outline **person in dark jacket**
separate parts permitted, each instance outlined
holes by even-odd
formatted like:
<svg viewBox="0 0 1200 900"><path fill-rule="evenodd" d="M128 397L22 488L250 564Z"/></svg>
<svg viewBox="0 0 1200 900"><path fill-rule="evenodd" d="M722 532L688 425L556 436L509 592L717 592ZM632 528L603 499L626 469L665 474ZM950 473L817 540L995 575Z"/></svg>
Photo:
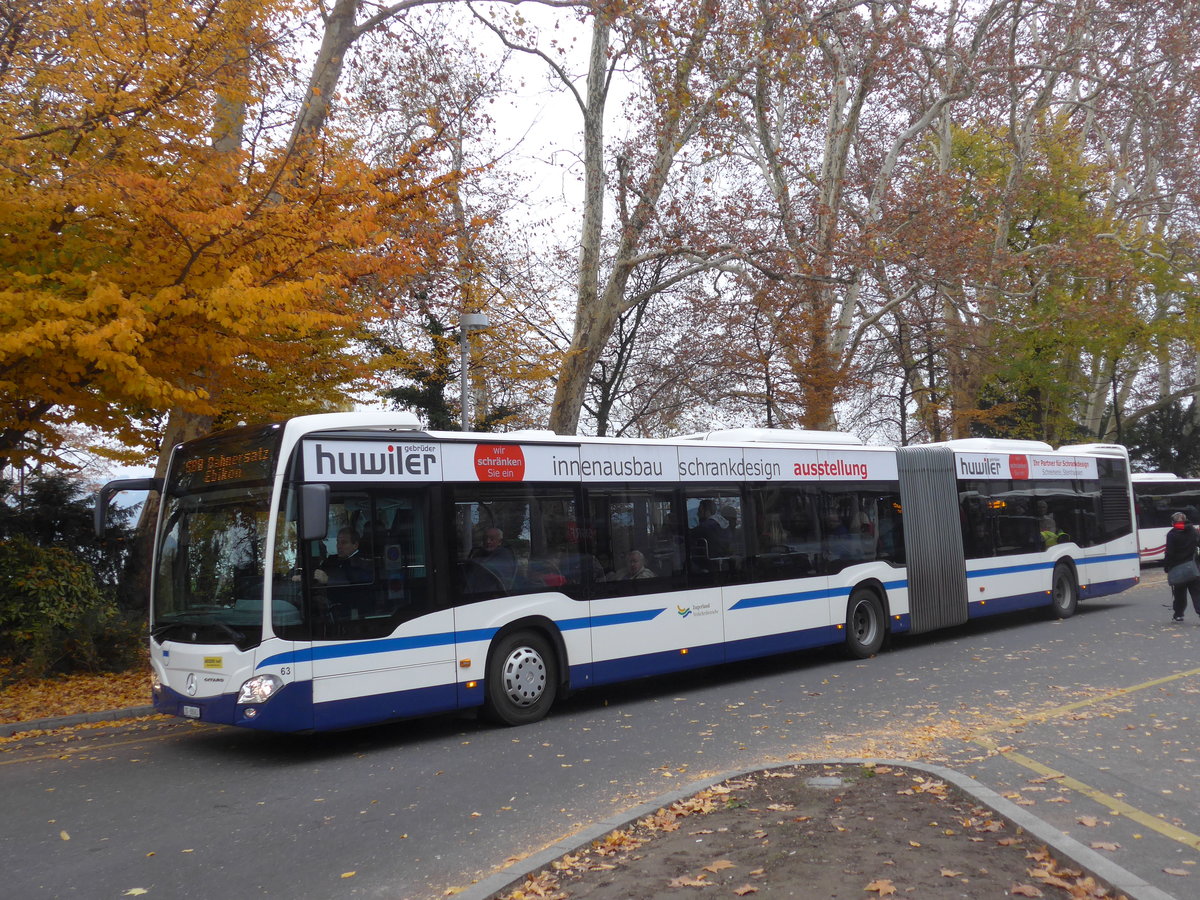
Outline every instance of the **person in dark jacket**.
<svg viewBox="0 0 1200 900"><path fill-rule="evenodd" d="M1166 538L1164 561L1164 569L1169 572L1173 567L1195 557L1200 540L1195 527L1189 524L1185 513L1177 512L1172 515L1172 527ZM1194 609L1200 615L1200 578L1181 584L1171 586L1173 598L1173 622L1184 622L1183 614L1186 608L1189 594Z"/></svg>

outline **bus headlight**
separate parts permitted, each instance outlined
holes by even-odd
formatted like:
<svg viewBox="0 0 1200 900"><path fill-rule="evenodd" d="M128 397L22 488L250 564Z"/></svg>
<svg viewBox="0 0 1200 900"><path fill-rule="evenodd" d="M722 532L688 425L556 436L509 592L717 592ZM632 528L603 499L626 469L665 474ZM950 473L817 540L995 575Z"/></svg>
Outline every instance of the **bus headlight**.
<svg viewBox="0 0 1200 900"><path fill-rule="evenodd" d="M152 696L156 699L162 695L163 691L163 684L161 679L157 672L153 672L151 679L151 688Z"/></svg>
<svg viewBox="0 0 1200 900"><path fill-rule="evenodd" d="M252 677L242 685L237 700L237 704L260 704L265 702L283 686L283 682L279 677L269 674Z"/></svg>

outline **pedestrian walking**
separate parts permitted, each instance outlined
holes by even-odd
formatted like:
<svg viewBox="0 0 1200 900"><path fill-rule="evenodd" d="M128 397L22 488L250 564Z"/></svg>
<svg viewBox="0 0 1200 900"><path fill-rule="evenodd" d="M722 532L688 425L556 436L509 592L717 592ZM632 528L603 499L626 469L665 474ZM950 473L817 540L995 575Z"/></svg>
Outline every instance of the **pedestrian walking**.
<svg viewBox="0 0 1200 900"><path fill-rule="evenodd" d="M1173 596L1173 621L1179 623L1184 621L1183 617L1189 595L1194 609L1200 616L1200 568L1197 564L1197 550L1200 545L1200 538L1194 526L1188 523L1186 515L1180 511L1172 514L1172 527L1166 538L1164 565Z"/></svg>

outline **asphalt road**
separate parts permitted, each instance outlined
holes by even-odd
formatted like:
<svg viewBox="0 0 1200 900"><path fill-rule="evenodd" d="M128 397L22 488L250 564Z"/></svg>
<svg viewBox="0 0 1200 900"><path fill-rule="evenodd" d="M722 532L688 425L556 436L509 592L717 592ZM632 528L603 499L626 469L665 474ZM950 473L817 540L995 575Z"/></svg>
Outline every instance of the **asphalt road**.
<svg viewBox="0 0 1200 900"><path fill-rule="evenodd" d="M794 656L582 693L561 704L546 721L519 729L492 728L457 716L314 737L275 736L172 721L5 746L0 756L0 860L5 898L251 896L433 898L463 887L580 829L698 779L786 760L836 757L917 757L970 775L1173 897L1200 896L1200 817L1193 780L1200 760L1200 616L1173 625L1160 572L1146 570L1147 582L1117 597L1085 603L1072 620L1057 622L1027 615L985 620L943 633L901 640L874 660L846 663L832 654Z"/></svg>

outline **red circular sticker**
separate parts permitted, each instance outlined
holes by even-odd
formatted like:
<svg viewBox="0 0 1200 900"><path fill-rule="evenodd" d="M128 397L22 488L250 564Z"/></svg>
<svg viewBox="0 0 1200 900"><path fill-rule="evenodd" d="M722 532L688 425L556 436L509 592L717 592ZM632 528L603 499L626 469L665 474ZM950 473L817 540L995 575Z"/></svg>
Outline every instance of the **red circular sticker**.
<svg viewBox="0 0 1200 900"><path fill-rule="evenodd" d="M1029 466L1027 457L1024 455L1010 455L1009 459L1010 475L1013 480L1027 480L1029 477Z"/></svg>
<svg viewBox="0 0 1200 900"><path fill-rule="evenodd" d="M525 458L521 447L517 446L497 444L481 444L476 446L474 461L477 477L481 482L514 481L523 481L525 468Z"/></svg>

